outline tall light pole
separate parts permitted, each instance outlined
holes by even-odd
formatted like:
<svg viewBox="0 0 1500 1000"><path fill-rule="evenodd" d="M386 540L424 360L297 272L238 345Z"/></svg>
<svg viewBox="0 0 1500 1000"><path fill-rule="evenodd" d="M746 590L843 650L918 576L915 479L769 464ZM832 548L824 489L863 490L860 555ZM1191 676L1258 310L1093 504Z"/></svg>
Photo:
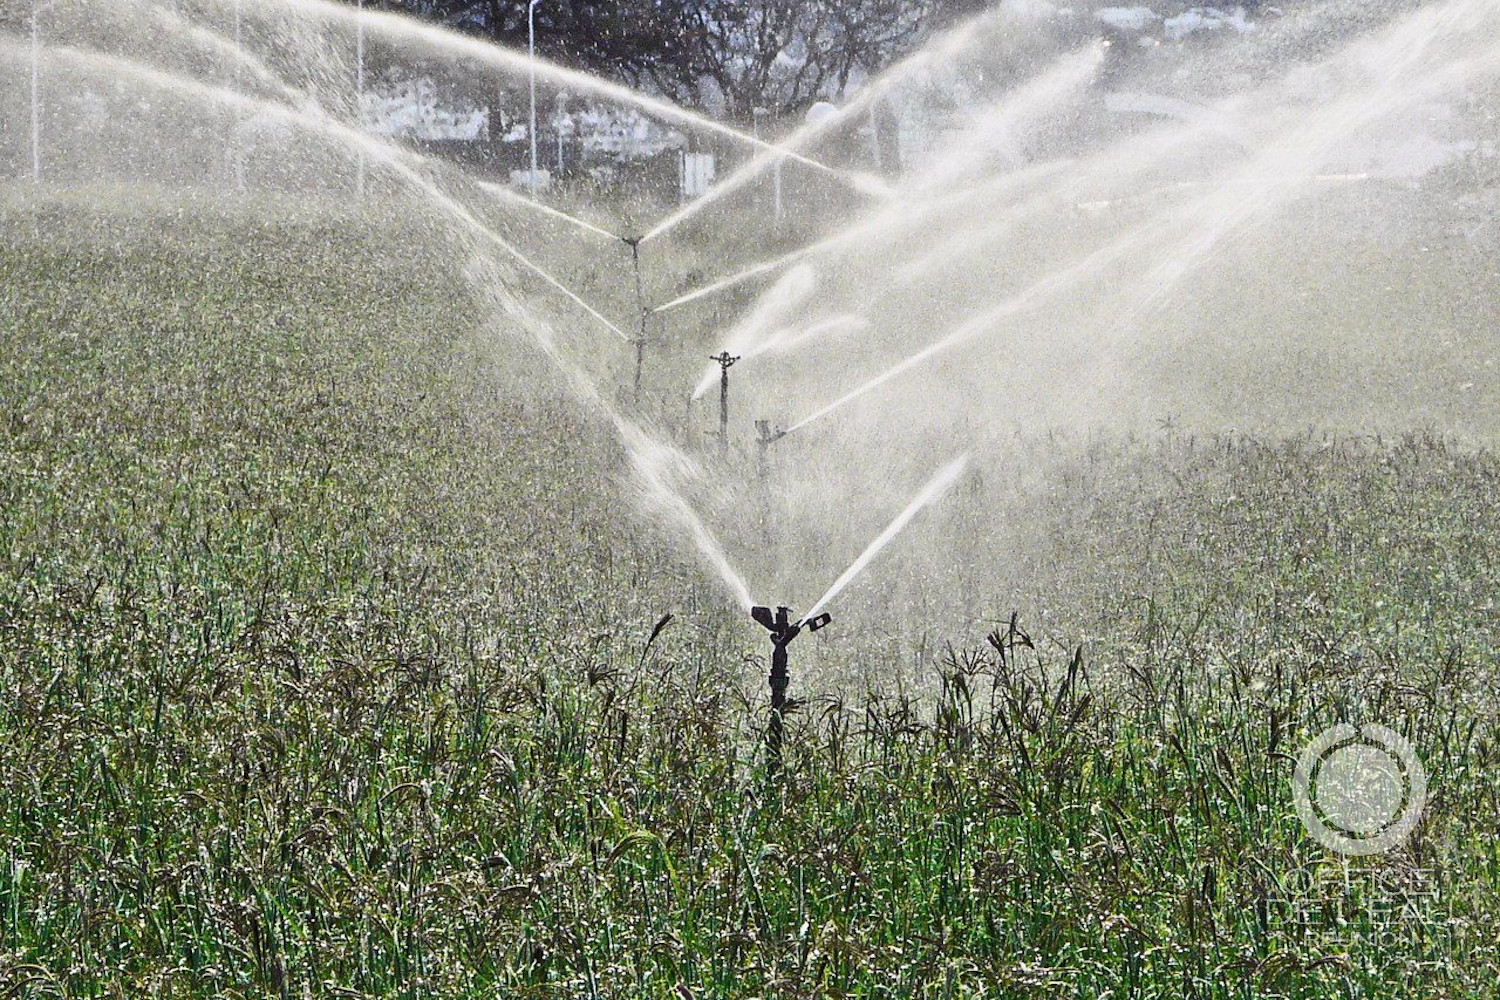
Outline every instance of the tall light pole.
<svg viewBox="0 0 1500 1000"><path fill-rule="evenodd" d="M31 128L33 171L33 183L39 185L41 180L40 131L40 55L39 32L39 7L34 1L30 19L31 49Z"/></svg>
<svg viewBox="0 0 1500 1000"><path fill-rule="evenodd" d="M564 135L563 126L566 119L566 104L567 96L566 92L559 92L557 96L556 119L555 117L557 150L557 177L561 178L565 168L564 149Z"/></svg>
<svg viewBox="0 0 1500 1000"><path fill-rule="evenodd" d="M33 183L39 185L41 181L42 166L40 148L40 42L39 15L43 9L51 4L41 4L37 0L33 0L30 22L31 119L32 170Z"/></svg>
<svg viewBox="0 0 1500 1000"><path fill-rule="evenodd" d="M365 124L364 96L365 90L365 29L362 15L364 7L364 0L357 0L356 33L356 75L357 105L356 110L359 120L359 125L362 131ZM366 165L364 152L362 147L359 152L356 182L356 195L362 198L365 192L366 182Z"/></svg>
<svg viewBox="0 0 1500 1000"><path fill-rule="evenodd" d="M528 8L528 22L530 69L530 136L531 168L529 178L530 193L535 199L537 192L539 161L538 151L536 79L535 11L540 0L530 0Z"/></svg>
<svg viewBox="0 0 1500 1000"><path fill-rule="evenodd" d="M243 0L235 0L233 8L233 35L237 58L234 71L234 85L237 93L241 85L243 73ZM231 137L230 167L233 174L237 191L243 193L245 189L244 160L239 131L237 125L233 130Z"/></svg>
<svg viewBox="0 0 1500 1000"><path fill-rule="evenodd" d="M33 184L40 185L42 177L42 162L40 146L41 124L40 15L57 4L60 0L33 0L30 21L31 118L32 170Z"/></svg>

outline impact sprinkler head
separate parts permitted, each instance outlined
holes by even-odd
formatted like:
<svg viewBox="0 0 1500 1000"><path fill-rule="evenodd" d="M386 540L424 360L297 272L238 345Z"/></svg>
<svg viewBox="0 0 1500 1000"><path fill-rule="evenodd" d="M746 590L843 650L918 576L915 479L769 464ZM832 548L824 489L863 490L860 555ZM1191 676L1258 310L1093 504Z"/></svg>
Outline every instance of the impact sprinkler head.
<svg viewBox="0 0 1500 1000"><path fill-rule="evenodd" d="M831 623L831 616L825 613L809 620L793 622L789 608L779 606L774 613L770 607L753 607L751 617L770 632L773 646L772 667L769 678L771 691L771 711L767 734L768 767L773 774L780 768L782 754L783 722L789 685L788 658L787 650L792 641L805 629L810 632L817 632Z"/></svg>
<svg viewBox="0 0 1500 1000"><path fill-rule="evenodd" d="M756 420L755 425L757 433L757 441L764 448L778 441L787 436L787 431L778 427L773 431L770 421L764 420Z"/></svg>
<svg viewBox="0 0 1500 1000"><path fill-rule="evenodd" d="M637 250L645 237L639 236L619 236L620 241L633 250Z"/></svg>

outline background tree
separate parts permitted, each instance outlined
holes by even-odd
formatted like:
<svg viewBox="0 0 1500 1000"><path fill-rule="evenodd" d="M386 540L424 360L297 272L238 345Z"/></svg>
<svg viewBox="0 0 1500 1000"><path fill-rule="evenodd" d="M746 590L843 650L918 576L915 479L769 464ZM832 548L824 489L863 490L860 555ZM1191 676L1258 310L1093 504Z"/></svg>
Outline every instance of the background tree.
<svg viewBox="0 0 1500 1000"><path fill-rule="evenodd" d="M837 99L851 83L877 71L918 42L939 0L575 0L544 0L536 10L538 49L548 58L655 90L680 103L707 107L725 116L745 120L760 106L777 115L795 112L824 97ZM520 48L527 43L527 0L386 0L381 6L444 22L450 26Z"/></svg>

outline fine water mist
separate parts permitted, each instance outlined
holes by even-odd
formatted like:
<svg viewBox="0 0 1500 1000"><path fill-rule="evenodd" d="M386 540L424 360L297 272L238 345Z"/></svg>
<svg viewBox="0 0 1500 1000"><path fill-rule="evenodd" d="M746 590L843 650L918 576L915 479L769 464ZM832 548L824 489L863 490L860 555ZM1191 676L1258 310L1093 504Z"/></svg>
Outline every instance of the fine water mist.
<svg viewBox="0 0 1500 1000"><path fill-rule="evenodd" d="M403 213L454 234L493 318L494 350L544 362L528 370L591 416L619 453L618 483L644 520L661 524L739 608L792 600L836 578L806 617L831 609L852 626L908 604L939 625L1004 599L1011 582L998 567L976 593L956 569L1004 559L986 545L1023 544L1030 528L1007 517L1017 444L1055 433L1137 433L1167 421L1203 432L1321 427L1369 432L1419 425L1484 438L1496 429L1481 408L1433 403L1427 384L1488 353L1497 298L1492 249L1460 206L1483 202L1494 142L1483 139L1500 81L1500 9L1486 0L1368 3L1264 14L1249 32L1174 40L1035 5L1005 4L931 37L824 116L763 136L620 84L542 61L535 65L547 99L563 92L638 115L743 157L697 199L627 199L602 190L528 194L492 177L373 133L367 117L365 59L419 63L491 93L519 94L533 65L526 55L404 17L316 0L56 3L42 16L36 48L15 19L0 22L4 120L37 124L0 132L0 155L12 167L8 211L27 212L69 192L125 202L135 190L245 204L286 197ZM735 359L724 400L728 440L718 440L720 366L706 361L723 350ZM770 218L766 179L784 169L789 218ZM899 164L880 151L881 121L899 120ZM967 453L927 481L936 455ZM873 536L877 541L841 576L845 559Z"/></svg>

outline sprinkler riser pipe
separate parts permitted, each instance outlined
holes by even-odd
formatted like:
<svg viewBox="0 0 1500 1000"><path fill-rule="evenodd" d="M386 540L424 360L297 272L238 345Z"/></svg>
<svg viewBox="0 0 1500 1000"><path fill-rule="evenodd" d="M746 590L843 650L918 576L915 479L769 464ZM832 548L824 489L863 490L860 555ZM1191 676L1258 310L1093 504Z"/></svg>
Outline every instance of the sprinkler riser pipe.
<svg viewBox="0 0 1500 1000"><path fill-rule="evenodd" d="M828 616L821 616L816 623L792 622L790 609L780 606L773 615L769 607L754 607L751 612L752 619L770 632L773 646L769 679L771 695L771 705L766 736L768 772L774 775L781 769L784 732L784 717L790 680L788 646L806 628L811 632L828 625Z"/></svg>
<svg viewBox="0 0 1500 1000"><path fill-rule="evenodd" d="M783 732L783 719L789 683L788 654L786 645L777 643L774 647L772 659L772 668L769 680L771 695L771 705L767 733L768 766L773 773L779 770L782 762Z"/></svg>

